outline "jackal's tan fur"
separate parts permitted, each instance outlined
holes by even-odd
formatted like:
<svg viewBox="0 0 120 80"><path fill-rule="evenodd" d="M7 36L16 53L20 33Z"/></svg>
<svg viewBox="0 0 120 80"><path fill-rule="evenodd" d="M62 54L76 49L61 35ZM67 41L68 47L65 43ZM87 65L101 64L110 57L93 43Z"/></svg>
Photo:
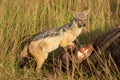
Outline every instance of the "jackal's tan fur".
<svg viewBox="0 0 120 80"><path fill-rule="evenodd" d="M81 32L83 27L86 26L87 17L88 13L88 10L86 10L80 13L74 13L74 17L73 20L69 23L57 29L54 29L40 33L35 36L33 36L33 37L26 45L23 49L20 54L20 61L24 59L24 57L28 57L28 52L36 59L37 63L36 71L39 71L39 68L40 70L44 62L48 55L48 53L56 49L60 46L65 48L67 46L73 44L74 46L73 42L79 35Z"/></svg>

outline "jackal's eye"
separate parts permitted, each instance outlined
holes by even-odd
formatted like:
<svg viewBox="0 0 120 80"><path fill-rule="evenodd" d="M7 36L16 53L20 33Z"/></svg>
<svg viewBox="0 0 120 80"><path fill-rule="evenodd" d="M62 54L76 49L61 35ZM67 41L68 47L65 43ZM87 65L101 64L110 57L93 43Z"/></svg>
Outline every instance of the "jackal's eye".
<svg viewBox="0 0 120 80"><path fill-rule="evenodd" d="M86 21L87 21L87 19L83 19Z"/></svg>
<svg viewBox="0 0 120 80"><path fill-rule="evenodd" d="M85 23L87 22L87 19L84 19Z"/></svg>
<svg viewBox="0 0 120 80"><path fill-rule="evenodd" d="M79 21L83 21L81 19L77 18L74 20Z"/></svg>
<svg viewBox="0 0 120 80"><path fill-rule="evenodd" d="M80 19L78 19L78 21L83 21Z"/></svg>

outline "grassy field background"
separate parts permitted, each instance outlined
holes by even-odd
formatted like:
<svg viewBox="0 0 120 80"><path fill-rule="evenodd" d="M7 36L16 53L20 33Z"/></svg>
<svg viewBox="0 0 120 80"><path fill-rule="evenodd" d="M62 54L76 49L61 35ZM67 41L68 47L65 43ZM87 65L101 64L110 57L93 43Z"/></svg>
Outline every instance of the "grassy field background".
<svg viewBox="0 0 120 80"><path fill-rule="evenodd" d="M70 11L82 11L85 7L89 7L90 11L87 27L83 30L83 35L82 33L79 42L79 44L85 44L93 42L97 36L102 34L108 30L114 27L119 23L120 23L120 0L0 0L0 80L27 80L27 79L31 80L35 80L39 78L41 78L41 76L27 76L30 75L30 74L28 70L21 78L16 76L15 70L15 66L16 56L17 55L19 54L18 49L20 47L20 43L21 43L24 36L29 36L35 33L40 32L44 30L50 29L52 28L59 27L69 22L70 22L73 17ZM67 74L62 74L61 76L57 76L52 79L56 80L64 80L68 79L68 78ZM107 75L107 74L103 76L103 79L110 80L112 80L114 76L108 73L110 75ZM90 78L84 78L81 76L82 77L78 79L84 80L82 79L89 80L95 80L95 76L93 76Z"/></svg>

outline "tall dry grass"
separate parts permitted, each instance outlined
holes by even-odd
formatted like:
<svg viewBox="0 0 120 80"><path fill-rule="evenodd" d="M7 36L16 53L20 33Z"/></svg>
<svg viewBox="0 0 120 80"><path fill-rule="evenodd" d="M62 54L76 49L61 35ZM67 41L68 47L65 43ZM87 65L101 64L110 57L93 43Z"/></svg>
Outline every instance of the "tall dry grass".
<svg viewBox="0 0 120 80"><path fill-rule="evenodd" d="M56 27L59 27L69 22L73 17L71 13L70 12L71 10L78 11L82 11L84 7L88 7L90 8L90 12L88 22L88 26L84 29L80 39L79 44L89 43L93 41L96 37L109 29L113 27L117 24L120 23L120 1L118 0L1 0L0 3L0 79L5 80L15 80L20 79L20 78L16 76L15 65L16 60L16 56L19 54L18 49L20 46L19 42L20 43L22 42L22 38L25 36L29 36L35 33L40 32L44 30ZM34 80L38 78L41 78L41 76L36 76L30 75L30 72L28 71L27 70L23 77L21 78L25 80L29 78L29 79ZM112 80L113 78L112 74L108 71L108 75L102 75L102 77L100 78ZM66 74L62 74L58 76L52 79L68 79L68 75ZM95 77L93 74L89 79L91 80L95 80L96 75ZM82 78L82 73L81 75L81 79L87 79L89 78ZM46 71L44 68L43 72ZM105 69L108 70L110 69Z"/></svg>

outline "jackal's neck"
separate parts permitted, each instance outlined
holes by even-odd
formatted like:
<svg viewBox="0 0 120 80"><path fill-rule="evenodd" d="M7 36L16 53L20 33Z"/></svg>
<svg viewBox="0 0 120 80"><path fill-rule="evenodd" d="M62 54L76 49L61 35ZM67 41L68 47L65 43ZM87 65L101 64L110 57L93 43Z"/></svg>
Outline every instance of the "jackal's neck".
<svg viewBox="0 0 120 80"><path fill-rule="evenodd" d="M72 25L70 25L73 30L74 28L77 29L81 29L83 27L78 27L78 24L75 19L73 19L70 24Z"/></svg>
<svg viewBox="0 0 120 80"><path fill-rule="evenodd" d="M73 34L77 36L81 33L83 27L78 27L78 23L73 19L71 22L71 25L70 30L75 33Z"/></svg>

